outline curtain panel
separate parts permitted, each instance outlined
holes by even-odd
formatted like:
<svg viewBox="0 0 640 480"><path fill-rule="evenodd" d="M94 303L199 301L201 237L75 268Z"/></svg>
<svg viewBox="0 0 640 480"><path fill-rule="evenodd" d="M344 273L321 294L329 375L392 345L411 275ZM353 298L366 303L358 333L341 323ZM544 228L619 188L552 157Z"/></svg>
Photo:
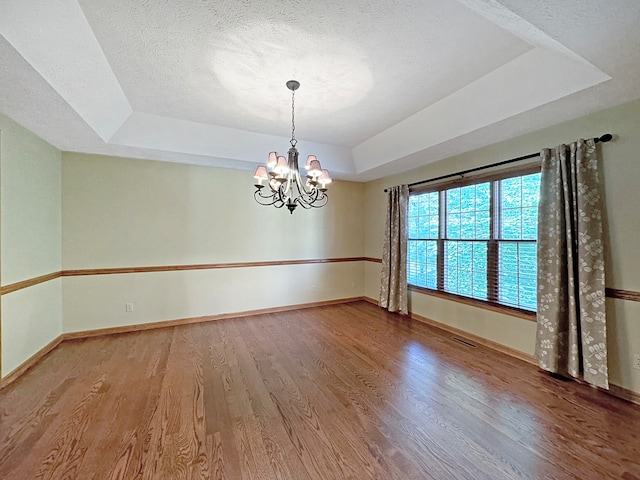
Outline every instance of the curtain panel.
<svg viewBox="0 0 640 480"><path fill-rule="evenodd" d="M381 282L379 300L379 305L393 312L398 312L408 315L407 281L407 246L408 230L407 225L409 190L407 184L390 188L387 201L387 209L382 261Z"/></svg>
<svg viewBox="0 0 640 480"><path fill-rule="evenodd" d="M536 355L539 366L544 370L585 380L596 387L608 388L605 298L605 282L601 193L599 177L599 165L595 141L591 139L542 150L541 193L538 216L538 279Z"/></svg>

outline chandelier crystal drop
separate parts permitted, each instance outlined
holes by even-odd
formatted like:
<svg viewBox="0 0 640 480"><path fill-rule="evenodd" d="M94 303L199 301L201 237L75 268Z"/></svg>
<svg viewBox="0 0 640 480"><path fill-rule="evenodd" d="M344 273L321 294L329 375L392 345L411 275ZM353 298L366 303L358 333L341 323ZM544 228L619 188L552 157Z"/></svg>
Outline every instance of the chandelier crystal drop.
<svg viewBox="0 0 640 480"><path fill-rule="evenodd" d="M286 157L278 155L275 151L269 153L266 165L257 166L254 176L256 180L254 197L260 205L272 205L278 208L287 207L291 214L299 204L305 209L314 208L320 208L328 203L327 187L332 181L327 170L322 168L320 163L315 155L309 155L304 166L306 173L301 175L299 171L297 143L295 136L295 92L301 84L295 80L289 80L286 84L287 88L292 91L292 130L289 150Z"/></svg>

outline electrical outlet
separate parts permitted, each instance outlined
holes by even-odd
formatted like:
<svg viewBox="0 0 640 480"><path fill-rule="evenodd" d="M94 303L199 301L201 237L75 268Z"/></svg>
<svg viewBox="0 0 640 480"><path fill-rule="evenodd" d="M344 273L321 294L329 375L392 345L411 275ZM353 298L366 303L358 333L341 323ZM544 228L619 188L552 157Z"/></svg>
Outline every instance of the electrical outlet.
<svg viewBox="0 0 640 480"><path fill-rule="evenodd" d="M133 303L125 303L125 311L128 313L130 313L134 311L134 307Z"/></svg>
<svg viewBox="0 0 640 480"><path fill-rule="evenodd" d="M633 357L633 367L636 369L640 369L640 354L634 354Z"/></svg>

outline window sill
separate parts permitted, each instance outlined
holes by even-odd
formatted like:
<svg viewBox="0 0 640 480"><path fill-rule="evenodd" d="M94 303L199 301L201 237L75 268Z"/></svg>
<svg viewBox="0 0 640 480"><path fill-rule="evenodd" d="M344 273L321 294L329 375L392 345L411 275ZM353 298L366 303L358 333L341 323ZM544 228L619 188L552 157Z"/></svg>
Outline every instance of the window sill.
<svg viewBox="0 0 640 480"><path fill-rule="evenodd" d="M409 285L408 290L432 296L443 298L452 301L508 315L530 321L536 322L536 313L516 308L483 301L450 293L428 289L423 287L413 285Z"/></svg>

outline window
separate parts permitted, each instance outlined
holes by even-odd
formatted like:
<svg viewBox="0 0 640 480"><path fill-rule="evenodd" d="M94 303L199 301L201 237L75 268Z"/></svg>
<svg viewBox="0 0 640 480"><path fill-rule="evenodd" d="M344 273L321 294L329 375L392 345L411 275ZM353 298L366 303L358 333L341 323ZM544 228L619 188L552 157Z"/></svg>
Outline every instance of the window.
<svg viewBox="0 0 640 480"><path fill-rule="evenodd" d="M409 284L416 286L531 311L536 310L537 257L536 246L540 172L505 176L469 184L420 193L412 193L409 203L409 229L407 273Z"/></svg>

